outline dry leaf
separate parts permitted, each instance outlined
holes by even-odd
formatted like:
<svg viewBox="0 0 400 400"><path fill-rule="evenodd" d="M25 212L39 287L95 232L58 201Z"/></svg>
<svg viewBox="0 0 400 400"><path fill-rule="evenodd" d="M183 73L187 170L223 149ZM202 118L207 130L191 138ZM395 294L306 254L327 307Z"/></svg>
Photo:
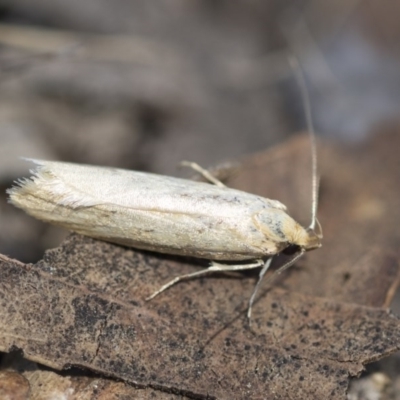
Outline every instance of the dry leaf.
<svg viewBox="0 0 400 400"><path fill-rule="evenodd" d="M172 277L206 266L206 262L132 250L73 234L59 248L47 252L43 260L35 265L25 265L5 257L0 258L1 277L0 283L1 313L0 350L7 351L16 348L22 349L26 358L57 369L78 366L137 385L193 397L272 399L303 398L314 399L344 399L350 377L359 374L365 364L397 350L400 346L400 321L382 308L387 306L398 282L398 211L394 205L399 195L398 181L399 162L395 151L400 141L394 134L389 140L382 135L363 150L346 150L330 145L323 146L321 159L324 173L321 194L320 218L325 234L324 247L308 256L270 288L266 288L255 305L252 329L249 329L245 314L256 277L247 275L217 276L180 283L147 304L143 299ZM306 138L302 137L244 160L229 184L285 201L294 215L309 213L309 194L307 158L309 146ZM382 159L390 168L383 168Z"/></svg>
<svg viewBox="0 0 400 400"><path fill-rule="evenodd" d="M27 379L17 372L4 370L0 372L0 398L7 400L28 400L30 388L29 383Z"/></svg>

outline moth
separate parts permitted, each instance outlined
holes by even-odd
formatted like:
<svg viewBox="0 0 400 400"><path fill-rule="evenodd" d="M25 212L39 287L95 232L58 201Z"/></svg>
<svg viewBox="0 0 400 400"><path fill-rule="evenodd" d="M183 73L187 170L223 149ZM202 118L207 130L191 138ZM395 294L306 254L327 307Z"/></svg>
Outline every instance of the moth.
<svg viewBox="0 0 400 400"><path fill-rule="evenodd" d="M306 252L321 247L322 233L316 217L318 182L316 175L316 148L313 134L311 134L313 169L313 200L311 224L305 229L288 214L285 206L278 201L227 187L208 172L195 163L184 163L202 175L209 183L194 181L142 172L61 162L32 160L37 166L31 178L17 181L15 186L8 190L9 201L32 216L42 220L94 238L135 248L169 254L202 258L211 261L210 267L172 279L146 299L151 299L181 280L197 277L215 272L238 271L261 268L258 281L250 298L247 313L249 319L257 292L274 256L291 246L296 246L298 252L291 260L275 272L279 273L288 268Z"/></svg>

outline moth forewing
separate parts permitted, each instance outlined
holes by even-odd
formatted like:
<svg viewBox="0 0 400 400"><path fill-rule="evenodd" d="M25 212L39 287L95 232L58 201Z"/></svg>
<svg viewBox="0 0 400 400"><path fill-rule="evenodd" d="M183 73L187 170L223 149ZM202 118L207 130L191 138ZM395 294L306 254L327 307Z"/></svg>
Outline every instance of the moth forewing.
<svg viewBox="0 0 400 400"><path fill-rule="evenodd" d="M307 232L286 213L284 205L276 201L222 186L146 173L66 163L33 160L38 165L31 180L20 181L17 186L9 190L10 202L38 219L63 226L79 233L100 239L137 248L171 254L198 257L213 260L238 261L252 260L277 254L291 243L301 246L306 239Z"/></svg>

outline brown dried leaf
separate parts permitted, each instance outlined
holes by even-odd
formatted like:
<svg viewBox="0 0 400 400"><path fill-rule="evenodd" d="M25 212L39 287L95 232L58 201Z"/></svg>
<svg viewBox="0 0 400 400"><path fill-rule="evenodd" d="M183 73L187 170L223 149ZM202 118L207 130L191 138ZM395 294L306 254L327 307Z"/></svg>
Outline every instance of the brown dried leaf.
<svg viewBox="0 0 400 400"><path fill-rule="evenodd" d="M73 369L60 374L36 363L23 358L20 351L2 355L0 369L0 400L53 400L57 399L80 400L130 400L134 399L147 400L153 399L168 400L182 398L174 394L162 392L151 388L138 388L124 382L104 377L95 377L86 370Z"/></svg>
<svg viewBox="0 0 400 400"><path fill-rule="evenodd" d="M345 398L349 375L357 375L366 363L398 350L400 321L381 308L388 303L389 294L393 292L399 276L395 245L399 242L395 219L399 214L389 214L398 194L395 171L380 168L375 158L383 157L387 165L399 166L392 146L382 146L372 143L364 151L339 149L329 145L324 146L322 158L324 169L320 214L325 236L324 247L310 255L262 296L255 306L252 330L248 327L245 315L248 298L254 286L254 278L218 276L182 283L147 304L143 299L172 277L189 272L205 262L136 251L72 234L58 249L48 251L42 261L35 265L26 265L1 257L0 264L2 277L0 284L2 329L0 333L0 349L6 351L16 347L22 349L27 358L58 369L75 365L118 378L141 387L149 387L190 396L225 398L297 398L334 399ZM300 161L308 155L308 144L305 138L299 138L280 147L247 159L231 181L236 186L272 193L269 197L285 200L295 215L302 212L302 206L309 208L309 197L304 179L306 163ZM383 181L391 186L383 199ZM280 289L278 283L289 290Z"/></svg>
<svg viewBox="0 0 400 400"><path fill-rule="evenodd" d="M30 389L28 380L20 374L16 372L12 371L0 371L0 399L25 400L29 400L29 393Z"/></svg>
<svg viewBox="0 0 400 400"><path fill-rule="evenodd" d="M151 388L136 388L123 382L114 381L110 379L79 376L63 376L51 371L43 370L37 370L35 371L28 371L23 374L29 381L31 386L31 394L29 400L57 399L90 400L94 399L99 400L130 400L134 399L147 400L153 399L168 400L172 400L178 398L175 395L161 392Z"/></svg>

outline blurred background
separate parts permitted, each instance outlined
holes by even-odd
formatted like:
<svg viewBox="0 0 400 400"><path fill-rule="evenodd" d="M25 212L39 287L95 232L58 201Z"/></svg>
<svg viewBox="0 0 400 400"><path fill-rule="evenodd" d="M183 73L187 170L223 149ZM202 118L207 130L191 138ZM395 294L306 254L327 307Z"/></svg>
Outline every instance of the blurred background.
<svg viewBox="0 0 400 400"><path fill-rule="evenodd" d="M288 61L288 55L295 55L305 73L317 134L355 147L370 136L399 125L400 93L400 2L351 0L321 1L309 0L297 1L161 0L157 1L101 0L0 0L0 252L25 262L33 262L40 259L45 249L57 246L66 233L35 220L7 204L5 191L15 179L27 174L28 167L20 156L122 167L173 175L179 174L175 166L183 159L195 161L206 167L266 148L306 128L301 94ZM398 358L391 358L393 365L398 365Z"/></svg>
<svg viewBox="0 0 400 400"><path fill-rule="evenodd" d="M64 233L30 218L7 204L4 192L14 179L27 174L27 166L20 156L114 166L176 175L178 162L184 159L196 161L205 167L268 147L305 128L301 94L288 60L288 55L296 55L306 75L314 120L318 134L355 145L380 130L396 123L400 100L400 47L399 2L337 1L279 1L175 0L151 2L147 0L84 0L35 0L0 0L0 13L0 252L24 261L38 261L46 248L57 246Z"/></svg>

